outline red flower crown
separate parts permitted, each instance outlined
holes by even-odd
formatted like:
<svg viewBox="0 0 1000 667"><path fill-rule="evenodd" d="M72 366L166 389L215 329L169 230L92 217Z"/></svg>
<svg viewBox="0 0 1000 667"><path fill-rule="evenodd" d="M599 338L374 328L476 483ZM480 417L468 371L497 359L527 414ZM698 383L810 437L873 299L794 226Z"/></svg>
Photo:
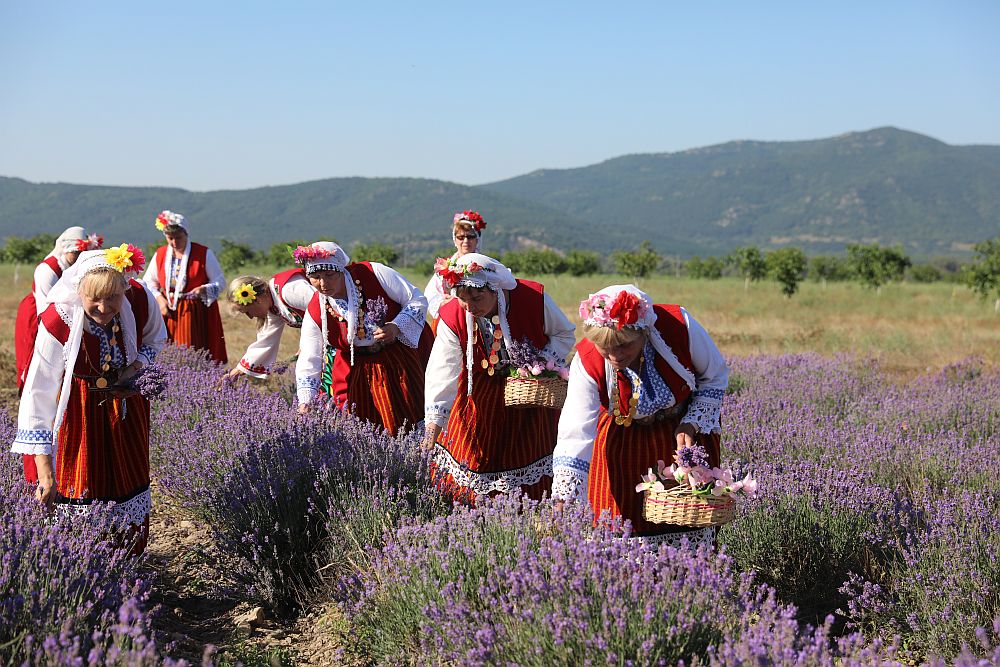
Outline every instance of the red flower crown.
<svg viewBox="0 0 1000 667"><path fill-rule="evenodd" d="M481 232L487 225L480 213L472 210L465 210L460 213L456 213L453 218L453 224L457 224L461 222L465 222L470 223L477 232Z"/></svg>
<svg viewBox="0 0 1000 667"><path fill-rule="evenodd" d="M489 269L475 262L471 262L465 265L458 265L454 259L448 258L438 258L435 263L435 271L436 275L440 276L445 286L450 289L460 282L465 277L475 273Z"/></svg>

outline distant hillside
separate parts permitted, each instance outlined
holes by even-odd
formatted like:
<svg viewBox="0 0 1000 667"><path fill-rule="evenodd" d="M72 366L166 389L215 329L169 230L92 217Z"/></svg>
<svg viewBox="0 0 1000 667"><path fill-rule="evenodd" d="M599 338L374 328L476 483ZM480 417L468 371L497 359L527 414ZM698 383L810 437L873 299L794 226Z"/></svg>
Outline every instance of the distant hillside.
<svg viewBox="0 0 1000 667"><path fill-rule="evenodd" d="M450 220L455 211L471 208L481 210L488 223L485 251L494 251L526 245L575 246L577 234L593 237L594 227L588 222L501 194L447 182L421 179L382 179L344 178L238 191L191 192L179 189L90 186L65 184L35 184L19 179L0 177L0 237L32 235L44 231L57 232L76 223L103 234L110 240L126 239L144 244L161 237L152 225L156 214L165 208L182 213L191 220L193 238L218 248L221 237L267 249L272 243L294 239L334 238L349 247L357 240L380 240L407 247L408 253L432 253L450 245Z"/></svg>
<svg viewBox="0 0 1000 667"><path fill-rule="evenodd" d="M332 237L350 247L356 240L384 240L421 256L449 245L449 220L454 211L472 207L483 212L489 224L484 250L498 254L506 249L528 245L609 250L634 247L647 238L663 253L674 255L717 255L750 243L767 249L791 244L812 252L841 252L849 242L901 244L913 255L959 255L977 242L1000 234L1000 146L951 146L921 135L889 127L820 140L796 142L741 141L675 153L624 156L578 169L542 170L501 182L474 187L426 179L343 178L238 191L191 192L179 189L40 184L0 176L0 237L58 231L72 224L82 224L111 238L146 242L159 238L150 221L165 207L186 214L192 222L195 238L216 247L222 237L264 248L278 241Z"/></svg>
<svg viewBox="0 0 1000 667"><path fill-rule="evenodd" d="M1000 146L951 146L921 135L889 127L820 140L796 142L741 141L675 153L624 156L583 168L541 171L480 187L494 192L533 201L615 231L615 245L627 245L647 237L662 251L679 254L718 254L737 246L753 244L768 248L791 244L813 252L838 252L848 242L900 243L913 254L956 254L968 250L969 245L1000 233Z"/></svg>

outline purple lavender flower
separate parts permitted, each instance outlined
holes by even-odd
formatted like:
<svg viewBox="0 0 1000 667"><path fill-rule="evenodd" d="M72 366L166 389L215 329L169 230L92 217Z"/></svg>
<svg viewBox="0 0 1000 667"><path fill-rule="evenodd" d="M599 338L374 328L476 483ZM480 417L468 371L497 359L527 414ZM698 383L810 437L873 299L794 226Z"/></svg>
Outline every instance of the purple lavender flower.
<svg viewBox="0 0 1000 667"><path fill-rule="evenodd" d="M143 367L134 375L130 379L128 383L129 388L139 393L147 399L151 400L159 398L167 388L167 375L162 367L154 363Z"/></svg>
<svg viewBox="0 0 1000 667"><path fill-rule="evenodd" d="M388 306L384 299L380 296L373 299L366 299L365 304L366 308L365 317L365 322L372 328L378 328L384 325L388 314Z"/></svg>
<svg viewBox="0 0 1000 667"><path fill-rule="evenodd" d="M681 449L677 453L677 460L679 465L685 468L692 469L698 467L708 467L708 454L702 445L696 443L692 445Z"/></svg>

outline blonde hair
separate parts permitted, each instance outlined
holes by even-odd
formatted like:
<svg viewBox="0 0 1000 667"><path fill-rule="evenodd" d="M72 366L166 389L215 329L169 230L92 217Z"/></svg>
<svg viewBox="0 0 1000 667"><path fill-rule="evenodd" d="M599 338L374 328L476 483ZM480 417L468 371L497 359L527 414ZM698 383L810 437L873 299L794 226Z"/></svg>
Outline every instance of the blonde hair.
<svg viewBox="0 0 1000 667"><path fill-rule="evenodd" d="M124 275L111 267L101 267L85 273L78 286L78 293L90 299L104 299L123 294L126 288L126 281Z"/></svg>
<svg viewBox="0 0 1000 667"><path fill-rule="evenodd" d="M618 329L614 327L595 326L583 324L583 333L584 337L593 343L603 348L617 347L631 344L640 338L644 338L648 336L648 329L642 329L626 328Z"/></svg>
<svg viewBox="0 0 1000 667"><path fill-rule="evenodd" d="M268 283L265 279L260 277L247 275L238 277L234 279L229 283L227 300L229 308L230 314L234 316L244 314L239 305L233 301L233 295L240 290L243 285L248 284L252 287L256 294L258 300L264 294L270 295ZM258 327L262 326L266 317L256 318Z"/></svg>

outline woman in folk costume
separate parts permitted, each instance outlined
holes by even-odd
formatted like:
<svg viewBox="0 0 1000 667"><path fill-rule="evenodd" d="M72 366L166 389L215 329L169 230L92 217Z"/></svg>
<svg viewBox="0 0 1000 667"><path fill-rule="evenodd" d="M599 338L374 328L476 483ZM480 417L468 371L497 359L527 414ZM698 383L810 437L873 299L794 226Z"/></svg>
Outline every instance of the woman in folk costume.
<svg viewBox="0 0 1000 667"><path fill-rule="evenodd" d="M500 261L477 253L469 253L456 260L438 259L438 273L455 298L442 305L437 333L427 371L425 397L425 448L435 448L436 483L446 494L469 503L477 496L522 490L537 499L550 489L552 461L559 411L542 407L505 407L504 390L512 345L528 342L546 358L563 365L574 344L574 326L537 282L517 279Z"/></svg>
<svg viewBox="0 0 1000 667"><path fill-rule="evenodd" d="M453 261L467 254L478 252L482 233L487 225L482 216L476 211L467 210L454 215L452 225L453 241L457 251L449 258ZM430 279L424 291L428 301L428 314L432 321L432 328L436 331L440 307L453 298L449 290L445 286L440 275L436 271Z"/></svg>
<svg viewBox="0 0 1000 667"><path fill-rule="evenodd" d="M378 263L352 263L341 247L331 242L320 242L299 247L293 252L296 262L302 265L316 291L309 303L303 325L296 376L300 412L306 412L320 389L326 344L337 352L333 361L331 393L338 404L364 420L380 424L394 436L405 423L414 428L422 418L425 365L433 339L426 321L426 300L420 290L391 268Z"/></svg>
<svg viewBox="0 0 1000 667"><path fill-rule="evenodd" d="M76 226L66 229L56 240L54 248L35 268L31 292L22 300L18 308L15 324L15 349L18 392L22 390L31 358L38 326L38 318L48 305L48 294L67 268L73 265L80 253L87 250L99 249L103 243L103 238L95 234L87 235L83 227Z"/></svg>
<svg viewBox="0 0 1000 667"><path fill-rule="evenodd" d="M42 314L39 331L19 410L18 428L11 451L34 457L29 481L37 481L36 497L45 504L84 512L94 501L115 501L114 515L128 524L137 554L145 548L151 504L149 486L149 448L150 412L148 399L123 388L140 368L151 363L167 340L163 320L158 315L154 296L139 282L128 277L142 269L142 251L126 243L116 248L83 252L49 294L50 304Z"/></svg>
<svg viewBox="0 0 1000 667"><path fill-rule="evenodd" d="M720 465L720 410L728 379L728 366L708 333L681 306L652 304L650 297L632 284L607 287L580 304L580 316L584 324L584 335L570 369L568 393L559 424L558 440L554 455L553 499L588 498L596 520L604 512L630 520L633 535L650 541L679 543L682 538L712 544L714 529L692 530L683 527L645 522L642 517L643 496L635 491L638 480L661 460L671 464L677 449L698 443L705 447L711 467Z"/></svg>
<svg viewBox="0 0 1000 667"><path fill-rule="evenodd" d="M191 242L188 233L188 222L183 215L164 210L155 220L155 227L164 234L168 245L158 248L143 278L146 285L156 296L158 308L166 323L168 339L176 345L207 350L210 358L221 363L227 362L225 341L217 299L225 285L223 272L212 250L203 245Z"/></svg>
<svg viewBox="0 0 1000 667"><path fill-rule="evenodd" d="M262 380L267 377L276 361L282 335L286 327L301 329L306 311L315 291L301 267L276 274L268 280L255 276L241 276L232 281L229 287L230 299L235 310L258 322L256 340L249 346L237 365L229 373L231 379L243 374Z"/></svg>

